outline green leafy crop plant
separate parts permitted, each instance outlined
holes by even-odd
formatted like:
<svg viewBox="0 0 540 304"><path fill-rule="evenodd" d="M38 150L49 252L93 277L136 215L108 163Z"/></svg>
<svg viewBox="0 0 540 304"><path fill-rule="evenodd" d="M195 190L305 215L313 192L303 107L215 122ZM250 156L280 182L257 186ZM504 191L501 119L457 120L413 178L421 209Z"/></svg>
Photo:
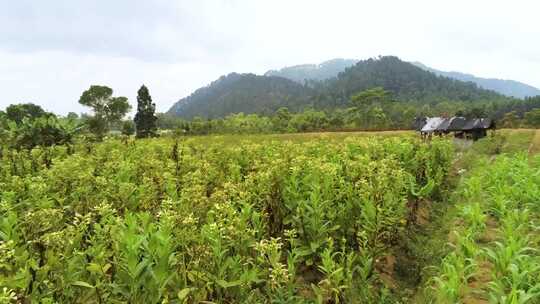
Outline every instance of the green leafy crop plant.
<svg viewBox="0 0 540 304"><path fill-rule="evenodd" d="M392 303L391 284L382 277L383 262L415 223L412 216L423 203L440 197L446 186L453 158L453 146L446 140L423 142L411 137L385 138L349 137L341 140L318 139L299 142L270 140L240 140L235 144L196 141L193 137L179 140L166 138L134 141L107 140L101 143L79 143L69 148L57 146L37 148L29 152L3 149L0 165L0 298L6 302L82 303Z"/></svg>

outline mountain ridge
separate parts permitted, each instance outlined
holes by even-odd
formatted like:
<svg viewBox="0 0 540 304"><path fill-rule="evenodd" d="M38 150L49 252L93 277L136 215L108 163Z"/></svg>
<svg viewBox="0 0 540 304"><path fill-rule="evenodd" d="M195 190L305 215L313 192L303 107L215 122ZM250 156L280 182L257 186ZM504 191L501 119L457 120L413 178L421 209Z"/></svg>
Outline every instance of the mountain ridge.
<svg viewBox="0 0 540 304"><path fill-rule="evenodd" d="M443 71L429 67L420 62L416 61L415 62L411 62L413 65L441 76L447 77L467 82L473 82L482 88L492 90L504 95L511 97L520 98L530 97L540 95L540 89L528 84L514 80L494 78L485 78L476 76L472 74L455 71Z"/></svg>
<svg viewBox="0 0 540 304"><path fill-rule="evenodd" d="M221 77L207 86L197 90L189 96L178 101L167 113L187 119L197 116L208 118L217 118L240 112L248 113L271 114L280 107L286 107L293 111L297 111L310 107L322 109L328 109L347 106L351 96L361 91L375 87L382 87L390 92L395 100L403 102L414 101L429 103L448 101L457 101L468 102L505 99L505 97L493 91L483 89L470 82L465 82L437 75L393 56L385 56L360 61L340 72L334 77L318 81L313 81L303 85L290 79L278 76L232 73Z"/></svg>

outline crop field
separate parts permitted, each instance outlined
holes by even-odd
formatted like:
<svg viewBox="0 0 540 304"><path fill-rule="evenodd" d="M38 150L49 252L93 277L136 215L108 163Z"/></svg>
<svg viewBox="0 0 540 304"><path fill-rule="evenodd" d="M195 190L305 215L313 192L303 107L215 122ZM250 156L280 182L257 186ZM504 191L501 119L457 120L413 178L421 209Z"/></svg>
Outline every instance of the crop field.
<svg viewBox="0 0 540 304"><path fill-rule="evenodd" d="M316 133L281 135L209 136L136 140L109 139L100 144L81 143L74 145L29 150L1 149L0 178L0 302L5 303L540 303L540 258L538 251L540 176L536 130L503 130L466 148L456 148L451 139L420 140L413 132L353 133Z"/></svg>

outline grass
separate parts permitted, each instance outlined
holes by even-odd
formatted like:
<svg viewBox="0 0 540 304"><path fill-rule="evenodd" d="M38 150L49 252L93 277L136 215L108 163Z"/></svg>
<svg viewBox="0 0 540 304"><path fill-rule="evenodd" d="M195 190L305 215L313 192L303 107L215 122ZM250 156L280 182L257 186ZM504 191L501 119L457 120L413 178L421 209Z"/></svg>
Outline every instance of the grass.
<svg viewBox="0 0 540 304"><path fill-rule="evenodd" d="M540 153L540 130L535 130L535 133L532 139L531 144L529 148L529 153L530 155L534 155Z"/></svg>
<svg viewBox="0 0 540 304"><path fill-rule="evenodd" d="M191 136L185 138L199 144L222 143L234 145L244 142L257 142L261 143L271 141L285 141L302 142L316 140L341 141L347 138L354 137L411 137L418 136L416 132L412 131L379 131L329 132L294 133L286 134L247 134L225 135ZM520 152L528 151L532 154L540 153L540 130L530 129L501 129L476 142L471 146L465 145L463 152L469 151L476 154L491 155L504 153L508 153L512 154ZM447 137L452 138L451 134Z"/></svg>

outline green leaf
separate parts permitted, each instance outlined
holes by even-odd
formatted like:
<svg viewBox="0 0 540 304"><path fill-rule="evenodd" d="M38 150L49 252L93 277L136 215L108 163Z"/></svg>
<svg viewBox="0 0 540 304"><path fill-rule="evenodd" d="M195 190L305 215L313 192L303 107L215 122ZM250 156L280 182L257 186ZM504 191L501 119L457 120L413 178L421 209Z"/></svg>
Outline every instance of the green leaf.
<svg viewBox="0 0 540 304"><path fill-rule="evenodd" d="M224 288L228 288L237 286L241 285L242 281L240 280L238 280L230 282L224 281L226 280L216 280L216 282L220 287Z"/></svg>
<svg viewBox="0 0 540 304"><path fill-rule="evenodd" d="M95 263L89 263L89 264L86 268L88 271L94 274L100 274L102 271L102 269L100 265Z"/></svg>
<svg viewBox="0 0 540 304"><path fill-rule="evenodd" d="M180 291L179 291L177 295L180 301L184 301L192 290L194 289L192 288L185 288Z"/></svg>
<svg viewBox="0 0 540 304"><path fill-rule="evenodd" d="M82 281L76 281L72 283L72 285L77 286L93 289L95 288L94 286L86 282Z"/></svg>

